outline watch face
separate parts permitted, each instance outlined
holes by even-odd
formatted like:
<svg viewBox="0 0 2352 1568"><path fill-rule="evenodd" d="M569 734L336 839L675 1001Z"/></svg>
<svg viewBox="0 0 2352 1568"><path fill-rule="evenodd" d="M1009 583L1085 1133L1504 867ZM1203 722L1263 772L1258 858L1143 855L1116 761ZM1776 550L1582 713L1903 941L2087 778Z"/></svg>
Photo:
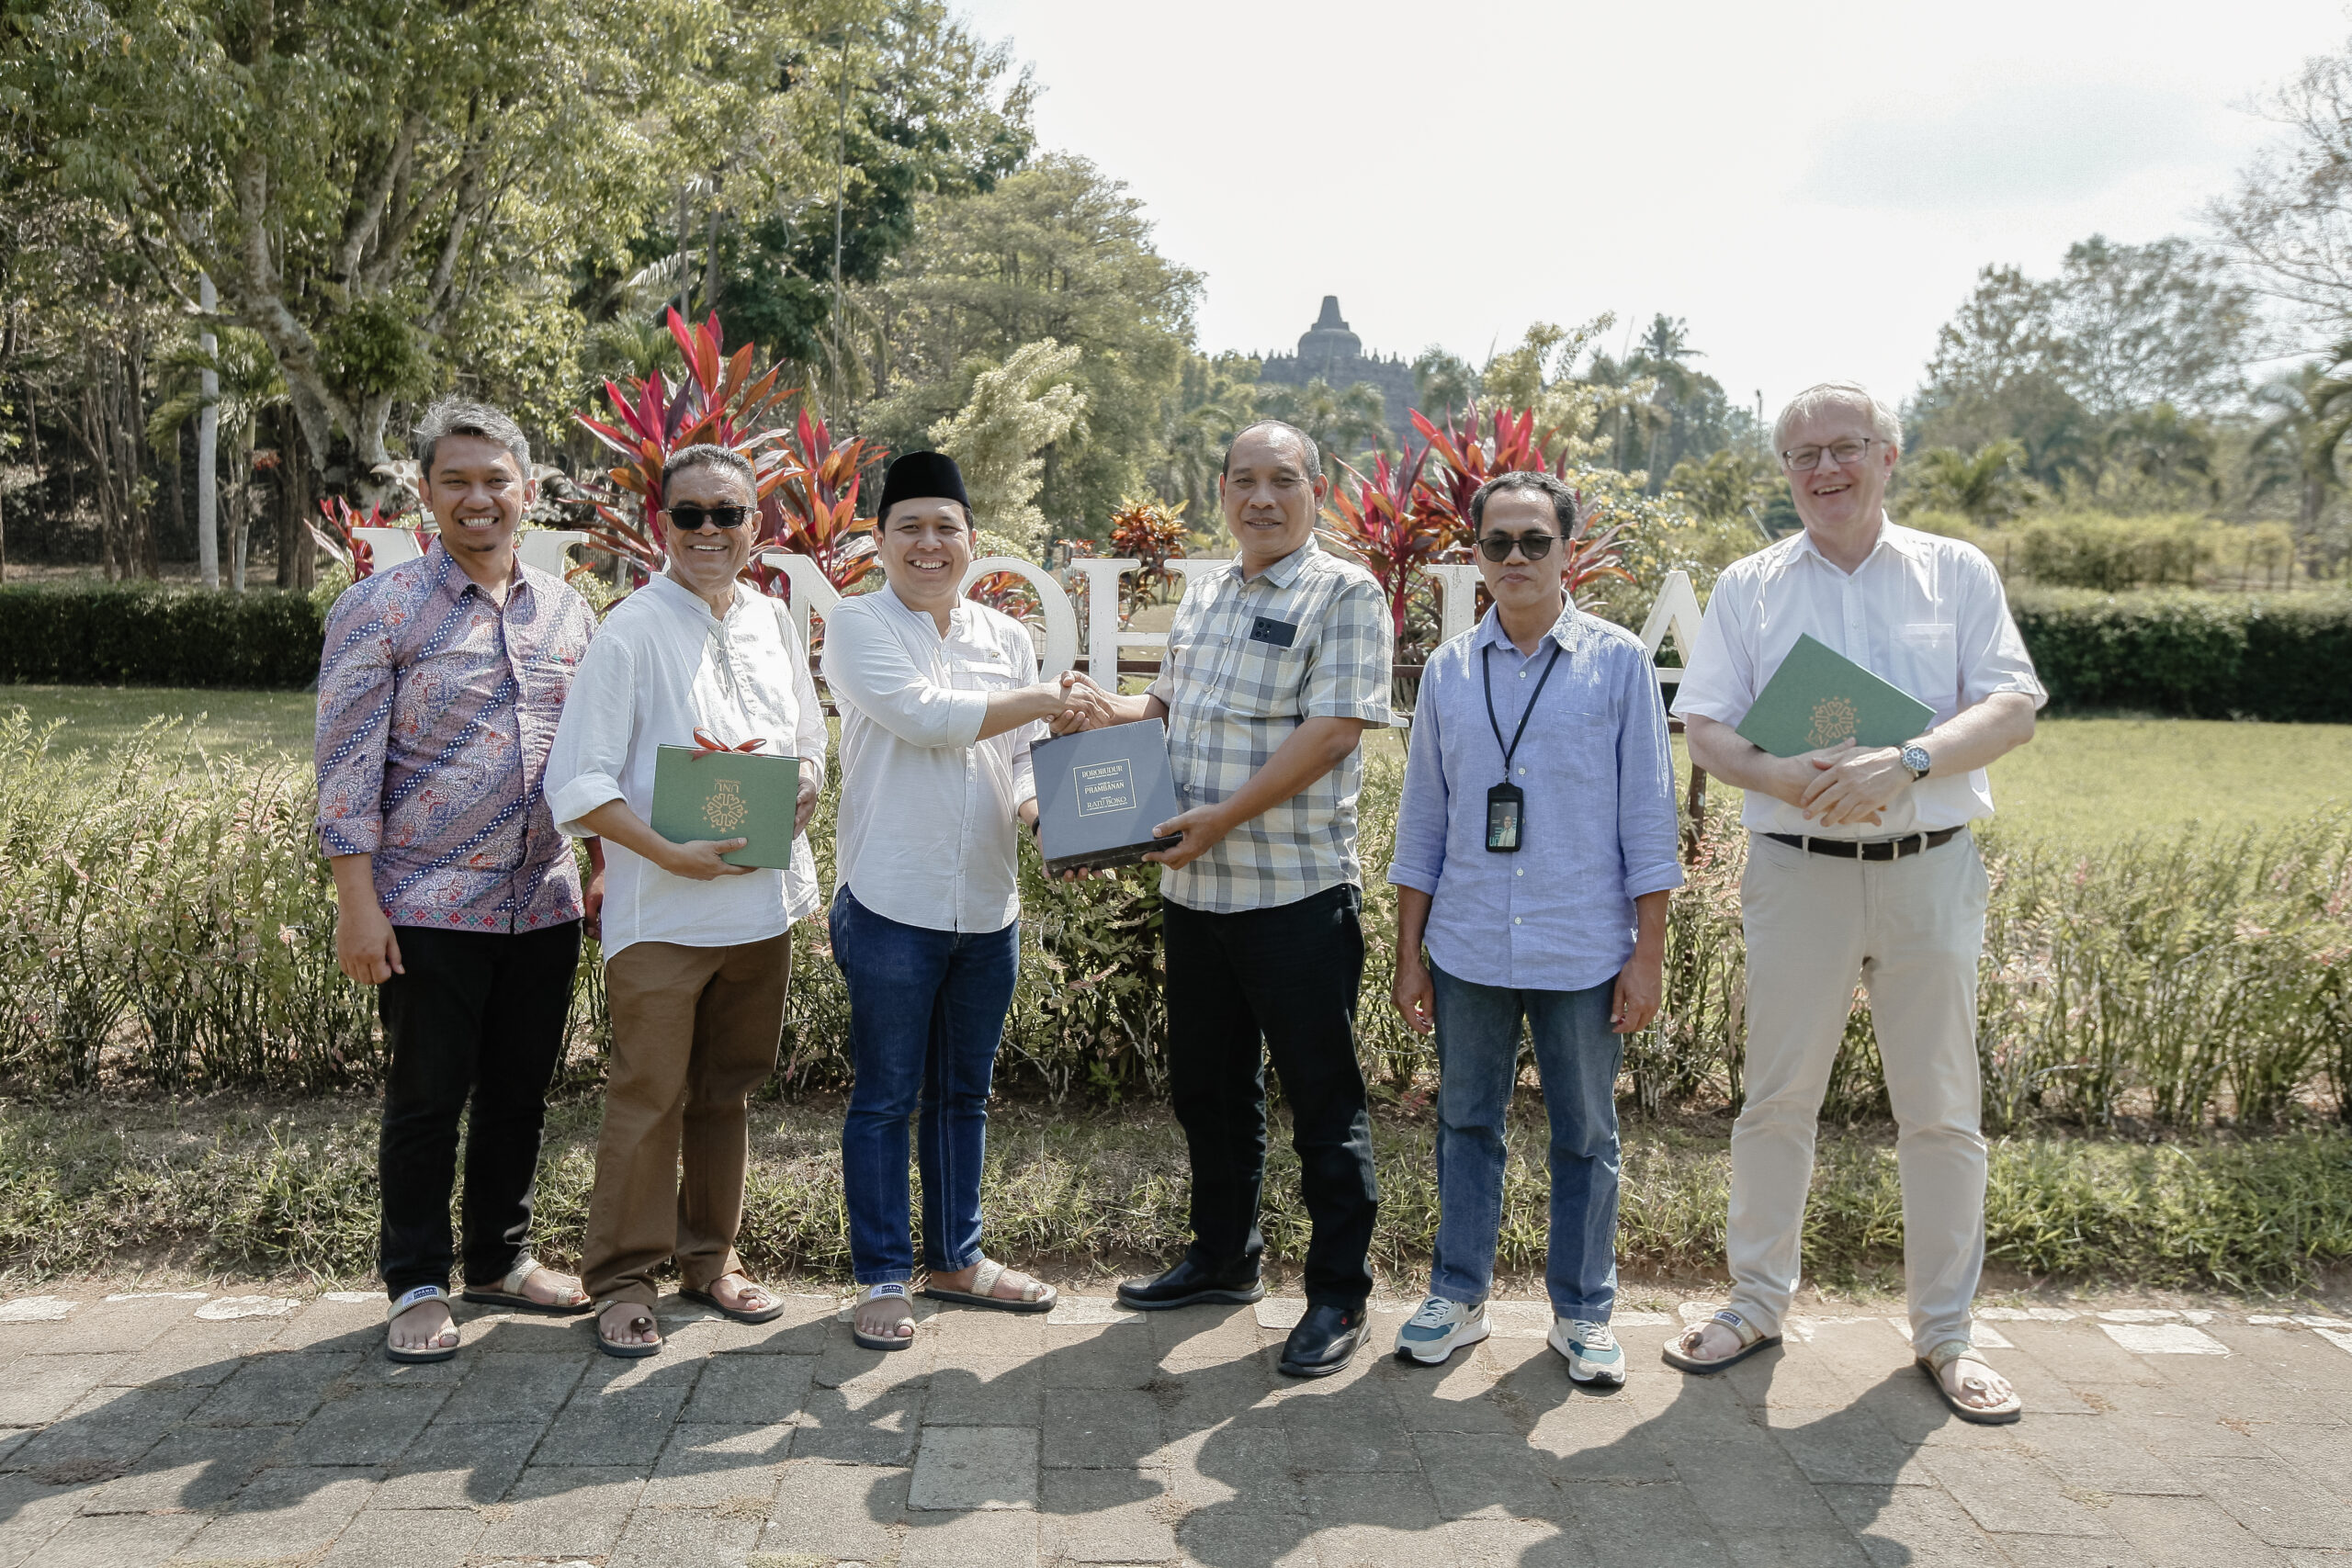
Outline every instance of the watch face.
<svg viewBox="0 0 2352 1568"><path fill-rule="evenodd" d="M1929 770L1932 761L1924 749L1916 746L1904 748L1900 754L1900 761L1916 777L1924 776Z"/></svg>

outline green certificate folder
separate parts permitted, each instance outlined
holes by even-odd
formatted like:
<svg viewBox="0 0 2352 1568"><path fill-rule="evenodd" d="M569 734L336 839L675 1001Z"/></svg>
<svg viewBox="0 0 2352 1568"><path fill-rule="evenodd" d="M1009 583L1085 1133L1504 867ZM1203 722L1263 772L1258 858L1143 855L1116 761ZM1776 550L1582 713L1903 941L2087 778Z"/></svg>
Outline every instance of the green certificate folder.
<svg viewBox="0 0 2352 1568"><path fill-rule="evenodd" d="M1931 707L1809 636L1801 635L1736 729L1740 736L1777 757L1787 757L1851 740L1864 747L1897 746L1925 732L1934 715Z"/></svg>
<svg viewBox="0 0 2352 1568"><path fill-rule="evenodd" d="M798 758L721 751L696 758L695 747L663 745L658 749L650 825L656 832L675 843L745 837L747 845L722 857L730 864L772 869L786 868L791 857L797 801Z"/></svg>

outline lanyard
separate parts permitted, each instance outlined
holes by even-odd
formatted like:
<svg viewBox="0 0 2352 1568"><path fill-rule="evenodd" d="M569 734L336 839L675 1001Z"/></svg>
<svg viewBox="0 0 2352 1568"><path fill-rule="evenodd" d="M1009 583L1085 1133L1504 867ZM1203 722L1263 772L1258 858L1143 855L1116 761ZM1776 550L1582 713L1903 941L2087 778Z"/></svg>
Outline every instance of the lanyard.
<svg viewBox="0 0 2352 1568"><path fill-rule="evenodd" d="M1491 646L1481 647L1481 663L1487 715L1498 747L1503 752L1503 773L1506 783L1510 775L1510 764L1542 692L1563 651L1561 645L1554 639L1551 655L1530 698L1509 744L1504 743L1493 703L1490 663L1487 658Z"/></svg>

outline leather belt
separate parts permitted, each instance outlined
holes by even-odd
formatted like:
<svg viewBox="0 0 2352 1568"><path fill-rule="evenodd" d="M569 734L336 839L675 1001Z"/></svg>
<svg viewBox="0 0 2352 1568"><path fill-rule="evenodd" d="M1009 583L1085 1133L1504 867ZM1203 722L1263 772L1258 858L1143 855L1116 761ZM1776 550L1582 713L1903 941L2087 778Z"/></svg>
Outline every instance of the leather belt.
<svg viewBox="0 0 2352 1568"><path fill-rule="evenodd" d="M1771 840L1815 854L1869 862L1892 861L1942 845L1963 830L1958 827L1877 840L1860 840L1774 833L1762 835Z"/></svg>

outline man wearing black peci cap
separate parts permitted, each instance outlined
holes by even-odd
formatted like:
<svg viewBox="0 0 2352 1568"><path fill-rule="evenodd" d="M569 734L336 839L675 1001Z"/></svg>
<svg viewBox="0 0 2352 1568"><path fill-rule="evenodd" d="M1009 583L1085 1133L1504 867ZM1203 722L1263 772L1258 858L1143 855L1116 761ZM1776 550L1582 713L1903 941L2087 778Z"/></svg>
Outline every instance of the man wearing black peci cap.
<svg viewBox="0 0 2352 1568"><path fill-rule="evenodd" d="M961 474L949 457L914 452L894 461L886 477L874 535L888 586L840 603L827 619L822 671L840 709L843 787L836 833L837 877L830 920L833 950L849 988L854 1084L843 1124L843 1178L854 1277L866 1292L853 1315L853 1337L869 1349L905 1349L912 1341L908 1119L921 1111L916 1155L922 1177L926 1296L1015 1314L1049 1311L1053 1289L988 1258L981 1250L980 1177L992 1066L1019 971L1017 830L1037 814L1028 750L1048 728L1074 728L1092 709L1091 691L1037 678L1036 654L1021 623L963 596L974 526Z"/></svg>

